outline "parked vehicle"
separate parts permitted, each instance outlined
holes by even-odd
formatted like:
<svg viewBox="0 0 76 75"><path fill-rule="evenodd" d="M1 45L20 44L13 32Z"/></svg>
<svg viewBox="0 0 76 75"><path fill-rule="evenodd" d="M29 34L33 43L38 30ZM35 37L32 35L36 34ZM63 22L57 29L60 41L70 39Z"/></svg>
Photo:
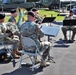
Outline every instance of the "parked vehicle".
<svg viewBox="0 0 76 75"><path fill-rule="evenodd" d="M9 9L14 8L21 7L19 8L24 8L28 10L34 7L35 7L35 3L33 2L28 2L25 0L0 0L0 9L2 9L3 7L3 9L8 11Z"/></svg>

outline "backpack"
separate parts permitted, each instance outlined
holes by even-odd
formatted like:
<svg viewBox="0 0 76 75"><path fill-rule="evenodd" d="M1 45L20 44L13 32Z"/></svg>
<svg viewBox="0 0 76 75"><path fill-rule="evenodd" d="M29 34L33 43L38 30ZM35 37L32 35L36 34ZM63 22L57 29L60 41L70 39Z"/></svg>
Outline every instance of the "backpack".
<svg viewBox="0 0 76 75"><path fill-rule="evenodd" d="M7 50L8 49L3 48L1 49L0 50L0 63L3 62L5 62L6 63L11 61L11 56Z"/></svg>

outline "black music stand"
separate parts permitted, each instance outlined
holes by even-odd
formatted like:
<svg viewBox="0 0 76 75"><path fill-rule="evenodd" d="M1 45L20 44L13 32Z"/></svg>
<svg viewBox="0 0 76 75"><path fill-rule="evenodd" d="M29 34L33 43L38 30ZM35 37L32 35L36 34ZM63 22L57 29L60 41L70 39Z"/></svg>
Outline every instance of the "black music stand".
<svg viewBox="0 0 76 75"><path fill-rule="evenodd" d="M49 23L53 22L54 21L56 17L45 17L42 22L43 23ZM49 35L48 37L48 41L50 39ZM52 24L50 24L50 25L51 25Z"/></svg>
<svg viewBox="0 0 76 75"><path fill-rule="evenodd" d="M76 19L71 19L67 20L63 20L63 26L75 26L76 24ZM69 32L69 38L68 42L71 43L73 41L70 40L71 34L71 32ZM70 28L69 30L71 31Z"/></svg>
<svg viewBox="0 0 76 75"><path fill-rule="evenodd" d="M63 26L75 26L76 24L76 19L72 19L68 20L63 20Z"/></svg>
<svg viewBox="0 0 76 75"><path fill-rule="evenodd" d="M43 33L47 36L48 36L48 41L50 41L50 37L49 39L50 36L55 37L56 37L59 31L60 27L58 26L42 26L41 29Z"/></svg>
<svg viewBox="0 0 76 75"><path fill-rule="evenodd" d="M50 23L54 21L56 17L45 17L42 22L43 23Z"/></svg>

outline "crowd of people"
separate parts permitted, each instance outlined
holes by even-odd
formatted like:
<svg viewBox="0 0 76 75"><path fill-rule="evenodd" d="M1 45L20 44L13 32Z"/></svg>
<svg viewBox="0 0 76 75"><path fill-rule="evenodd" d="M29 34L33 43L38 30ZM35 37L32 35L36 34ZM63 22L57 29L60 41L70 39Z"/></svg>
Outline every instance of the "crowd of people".
<svg viewBox="0 0 76 75"><path fill-rule="evenodd" d="M40 62L41 64L39 65L43 67L49 65L50 65L50 64L49 60L51 59L50 50L51 44L50 42L46 43L42 41L40 41L40 38L44 36L44 34L40 29L40 27L39 27L42 21L42 18L39 16L36 8L34 8L29 11L28 11L27 15L27 19L26 21L23 19L24 15L24 13L22 13L20 7L19 10L19 19L17 24L15 17L17 16L17 11L16 9L12 9L11 12L11 16L6 24L2 24L4 23L5 15L6 14L0 13L0 37L2 37L4 41L4 43L8 44L12 44L13 46L12 54L14 58L20 58L21 53L22 54L19 50L19 47L23 48L22 47L21 40L21 36L25 37L29 37L34 40L37 45L39 49L39 50L43 50L43 54L42 56L44 60L44 61L42 60L40 61L37 56L36 59L36 63ZM64 27L63 25L62 29L63 35L64 33L64 40L67 40L67 36L65 35L68 33L66 33L69 28L73 31L73 34L71 39L74 40L74 37L76 32L76 28L74 25L73 27L71 26ZM73 11L71 10L69 15L64 18L66 19L74 19L73 15ZM48 58L48 61L45 60ZM24 20L24 24L23 22Z"/></svg>

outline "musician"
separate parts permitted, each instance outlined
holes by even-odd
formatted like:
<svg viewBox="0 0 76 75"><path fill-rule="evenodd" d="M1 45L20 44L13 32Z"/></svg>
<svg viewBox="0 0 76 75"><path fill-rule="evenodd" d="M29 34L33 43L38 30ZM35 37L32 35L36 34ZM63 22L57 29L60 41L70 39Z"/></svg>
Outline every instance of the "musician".
<svg viewBox="0 0 76 75"><path fill-rule="evenodd" d="M5 16L5 14L0 13L0 42L5 36L4 34L5 30L5 26L3 24ZM2 42L3 42L3 41L2 40Z"/></svg>
<svg viewBox="0 0 76 75"><path fill-rule="evenodd" d="M36 8L33 8L32 11L34 12L35 18L35 22L39 24L41 24L43 19L41 16L40 17Z"/></svg>
<svg viewBox="0 0 76 75"><path fill-rule="evenodd" d="M18 58L20 57L16 54L20 54L19 50L18 52L19 39L15 39L13 36L13 34L9 33L11 34L7 34L8 30L7 32L5 24L3 24L5 18L5 14L0 13L0 42L3 41L1 42L5 44L7 40L8 45L9 44L12 44L13 46L13 48L12 53L14 58Z"/></svg>
<svg viewBox="0 0 76 75"><path fill-rule="evenodd" d="M9 22L11 22L17 25L15 17L17 16L17 12L16 9L12 9L11 12L11 16L8 21Z"/></svg>
<svg viewBox="0 0 76 75"><path fill-rule="evenodd" d="M35 16L33 12L28 12L28 17L27 15L28 20L24 23L21 25L21 30L20 31L22 35L22 36L27 37L29 37L33 39L36 43L39 49L39 50L43 50L44 51L42 56L45 61L41 61L40 67L41 66L43 67L49 65L51 64L48 62L46 62L47 55L49 60L50 58L50 42L49 42L46 44L42 43L44 42L40 43L39 39L38 41L38 36L43 37L45 35L43 33L38 26L34 21L35 20ZM25 47L25 49L26 49L26 48ZM37 60L37 59L36 58L36 60Z"/></svg>
<svg viewBox="0 0 76 75"><path fill-rule="evenodd" d="M73 31L73 33L71 39L72 43L74 40L74 39L76 31L76 27L74 26L64 26L63 25L62 30L64 37L64 41L67 41L67 32L69 29ZM73 11L71 10L70 9L69 13L70 14L65 16L65 20L72 19L76 19L74 15L73 16Z"/></svg>
<svg viewBox="0 0 76 75"><path fill-rule="evenodd" d="M20 56L18 56L22 54L21 53L18 49L19 49L18 46L19 48L20 41L18 36L13 34L11 30L6 30L5 35L4 42L5 44L9 44L13 45L13 49L12 52L11 52L14 58L20 58Z"/></svg>

